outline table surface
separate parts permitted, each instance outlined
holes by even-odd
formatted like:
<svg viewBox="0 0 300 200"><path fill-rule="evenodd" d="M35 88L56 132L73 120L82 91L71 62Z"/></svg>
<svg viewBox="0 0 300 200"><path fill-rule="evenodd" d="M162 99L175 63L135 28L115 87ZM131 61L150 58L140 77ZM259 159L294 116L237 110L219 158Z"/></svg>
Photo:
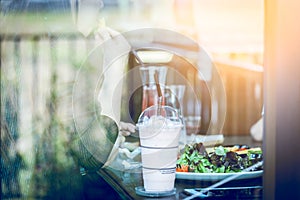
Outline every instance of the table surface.
<svg viewBox="0 0 300 200"><path fill-rule="evenodd" d="M143 185L141 168L139 168L132 170L117 170L110 168L103 168L97 172L99 175L117 191L121 198L126 199L152 199L154 198L140 196L135 193L135 188ZM175 183L176 193L175 195L161 198L159 199L182 199L189 196L183 190L189 188L204 188L212 185L214 182L207 181L191 180L176 179ZM253 141L250 136L232 136L228 137L225 137L223 145L244 144L251 146L262 146L262 143L257 142ZM256 186L262 186L262 176L257 178L249 179L232 181L225 184L220 187L230 187L237 186L241 187ZM250 199L261 199L261 196L255 198L251 197ZM234 199L240 199L235 196Z"/></svg>

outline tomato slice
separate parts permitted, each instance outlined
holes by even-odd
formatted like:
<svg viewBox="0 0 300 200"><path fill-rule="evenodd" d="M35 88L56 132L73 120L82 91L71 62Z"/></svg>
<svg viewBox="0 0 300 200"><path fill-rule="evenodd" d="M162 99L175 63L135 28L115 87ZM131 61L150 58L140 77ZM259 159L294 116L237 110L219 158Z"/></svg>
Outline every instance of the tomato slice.
<svg viewBox="0 0 300 200"><path fill-rule="evenodd" d="M176 168L176 172L182 172L182 169L178 167Z"/></svg>
<svg viewBox="0 0 300 200"><path fill-rule="evenodd" d="M179 165L178 167L177 165L176 172L188 172L188 167L189 169L188 165Z"/></svg>
<svg viewBox="0 0 300 200"><path fill-rule="evenodd" d="M184 165L181 167L183 172L188 172L189 165L188 167L188 165Z"/></svg>

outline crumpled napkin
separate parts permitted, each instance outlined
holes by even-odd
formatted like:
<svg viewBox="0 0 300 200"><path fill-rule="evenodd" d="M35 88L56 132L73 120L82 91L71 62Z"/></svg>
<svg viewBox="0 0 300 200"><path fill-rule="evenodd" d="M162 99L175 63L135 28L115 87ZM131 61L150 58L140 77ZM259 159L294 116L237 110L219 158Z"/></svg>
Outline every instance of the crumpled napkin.
<svg viewBox="0 0 300 200"><path fill-rule="evenodd" d="M141 160L140 155L141 151L138 142L126 142L126 140L124 136L120 133L106 162L103 166L103 168L108 167L109 167L120 170L124 170L133 168L137 168L141 166Z"/></svg>

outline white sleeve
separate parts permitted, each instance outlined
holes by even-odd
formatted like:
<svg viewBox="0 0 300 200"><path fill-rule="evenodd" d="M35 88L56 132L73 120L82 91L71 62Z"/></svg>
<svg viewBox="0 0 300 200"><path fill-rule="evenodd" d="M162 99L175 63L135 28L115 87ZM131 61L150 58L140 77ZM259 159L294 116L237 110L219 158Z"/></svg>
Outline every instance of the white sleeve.
<svg viewBox="0 0 300 200"><path fill-rule="evenodd" d="M252 136L254 140L258 141L262 141L263 137L263 117L257 121L251 128L250 130L251 136Z"/></svg>

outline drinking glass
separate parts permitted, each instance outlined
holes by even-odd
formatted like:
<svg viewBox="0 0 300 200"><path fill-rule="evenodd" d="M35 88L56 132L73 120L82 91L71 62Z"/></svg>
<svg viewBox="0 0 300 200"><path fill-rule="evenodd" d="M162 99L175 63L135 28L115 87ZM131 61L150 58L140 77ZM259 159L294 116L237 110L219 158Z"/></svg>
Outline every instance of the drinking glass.
<svg viewBox="0 0 300 200"><path fill-rule="evenodd" d="M176 109L183 124L179 141L179 148L182 149L183 149L186 143L186 130L185 119L183 113L183 100L185 89L185 85L180 85L171 84L173 85L168 85L166 90L167 90L165 97L165 104L172 107Z"/></svg>
<svg viewBox="0 0 300 200"><path fill-rule="evenodd" d="M178 148L178 144L180 135L180 131L182 127L182 122L178 115L178 112L173 108L169 106L162 106L158 114L158 106L154 105L144 110L140 115L137 126L139 131L140 139L142 167L144 187L142 191L145 193L168 193L173 194L174 190L175 176Z"/></svg>

